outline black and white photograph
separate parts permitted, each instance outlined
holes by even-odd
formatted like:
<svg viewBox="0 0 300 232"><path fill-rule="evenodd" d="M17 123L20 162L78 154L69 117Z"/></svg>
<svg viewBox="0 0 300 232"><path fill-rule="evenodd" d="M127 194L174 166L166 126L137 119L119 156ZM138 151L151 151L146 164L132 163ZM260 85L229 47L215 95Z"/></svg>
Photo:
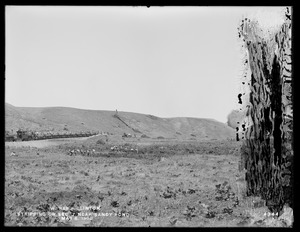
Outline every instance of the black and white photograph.
<svg viewBox="0 0 300 232"><path fill-rule="evenodd" d="M293 227L294 189L293 84L292 46L293 42L293 6L145 6L5 5L5 130L4 227L164 227Z"/></svg>

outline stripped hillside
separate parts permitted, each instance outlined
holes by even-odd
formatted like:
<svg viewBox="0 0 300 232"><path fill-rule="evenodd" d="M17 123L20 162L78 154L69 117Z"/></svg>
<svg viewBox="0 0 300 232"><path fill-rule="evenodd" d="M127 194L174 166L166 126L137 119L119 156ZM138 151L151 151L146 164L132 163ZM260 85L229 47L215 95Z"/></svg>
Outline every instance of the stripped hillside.
<svg viewBox="0 0 300 232"><path fill-rule="evenodd" d="M162 118L151 115L147 115L143 114L126 112L120 112L116 115L115 111L87 110L65 107L16 107L6 103L5 110L6 130L11 131L15 131L21 129L39 131L52 131L56 132L67 131L73 132L88 131L95 131L106 132L116 134L130 133L139 137L144 134L152 138L162 137L166 138L187 139L229 139L234 138L235 134L234 130L225 124L212 119L192 118L183 117L173 118Z"/></svg>

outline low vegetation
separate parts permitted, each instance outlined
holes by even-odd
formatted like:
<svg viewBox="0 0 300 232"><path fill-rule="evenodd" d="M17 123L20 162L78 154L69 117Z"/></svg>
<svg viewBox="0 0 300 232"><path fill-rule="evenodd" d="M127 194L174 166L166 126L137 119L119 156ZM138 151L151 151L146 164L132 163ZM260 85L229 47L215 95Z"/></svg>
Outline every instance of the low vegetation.
<svg viewBox="0 0 300 232"><path fill-rule="evenodd" d="M224 141L217 140L205 142L185 141L173 141L145 139L139 142L137 137L129 141L124 141L120 138L117 142L108 136L108 142L104 142L105 136L99 138L71 141L66 140L64 144L54 144L38 148L33 145L26 147L14 147L12 143L6 146L5 189L5 226L93 226L108 227L115 226L172 227L265 226L290 226L291 222L287 218L286 214L272 216L260 199L246 196L244 189L245 183L238 169L240 142Z"/></svg>

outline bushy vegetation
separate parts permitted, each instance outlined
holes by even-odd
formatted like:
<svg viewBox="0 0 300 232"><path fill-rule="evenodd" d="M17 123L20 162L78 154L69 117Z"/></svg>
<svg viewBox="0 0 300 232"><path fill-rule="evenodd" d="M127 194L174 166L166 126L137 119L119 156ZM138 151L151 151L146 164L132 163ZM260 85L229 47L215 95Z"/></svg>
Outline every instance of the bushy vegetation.
<svg viewBox="0 0 300 232"><path fill-rule="evenodd" d="M99 145L104 145L105 143L106 142L101 139L100 139L98 140L97 140L96 144Z"/></svg>
<svg viewBox="0 0 300 232"><path fill-rule="evenodd" d="M241 111L237 110L232 110L227 117L227 125L235 129L237 126L238 128L241 123L243 119L244 115L245 114Z"/></svg>

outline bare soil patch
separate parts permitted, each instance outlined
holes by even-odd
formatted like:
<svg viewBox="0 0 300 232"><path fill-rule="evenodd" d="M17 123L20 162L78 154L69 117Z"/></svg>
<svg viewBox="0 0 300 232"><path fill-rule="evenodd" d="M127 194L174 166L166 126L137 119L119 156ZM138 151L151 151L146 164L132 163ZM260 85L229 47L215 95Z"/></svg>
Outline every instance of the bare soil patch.
<svg viewBox="0 0 300 232"><path fill-rule="evenodd" d="M72 142L77 141L83 141L87 139L92 137L92 136L90 137L71 138L52 139L46 140L39 140L25 141L9 142L5 142L5 146L8 147L16 148L27 147L31 147L42 148L51 146L55 146Z"/></svg>

